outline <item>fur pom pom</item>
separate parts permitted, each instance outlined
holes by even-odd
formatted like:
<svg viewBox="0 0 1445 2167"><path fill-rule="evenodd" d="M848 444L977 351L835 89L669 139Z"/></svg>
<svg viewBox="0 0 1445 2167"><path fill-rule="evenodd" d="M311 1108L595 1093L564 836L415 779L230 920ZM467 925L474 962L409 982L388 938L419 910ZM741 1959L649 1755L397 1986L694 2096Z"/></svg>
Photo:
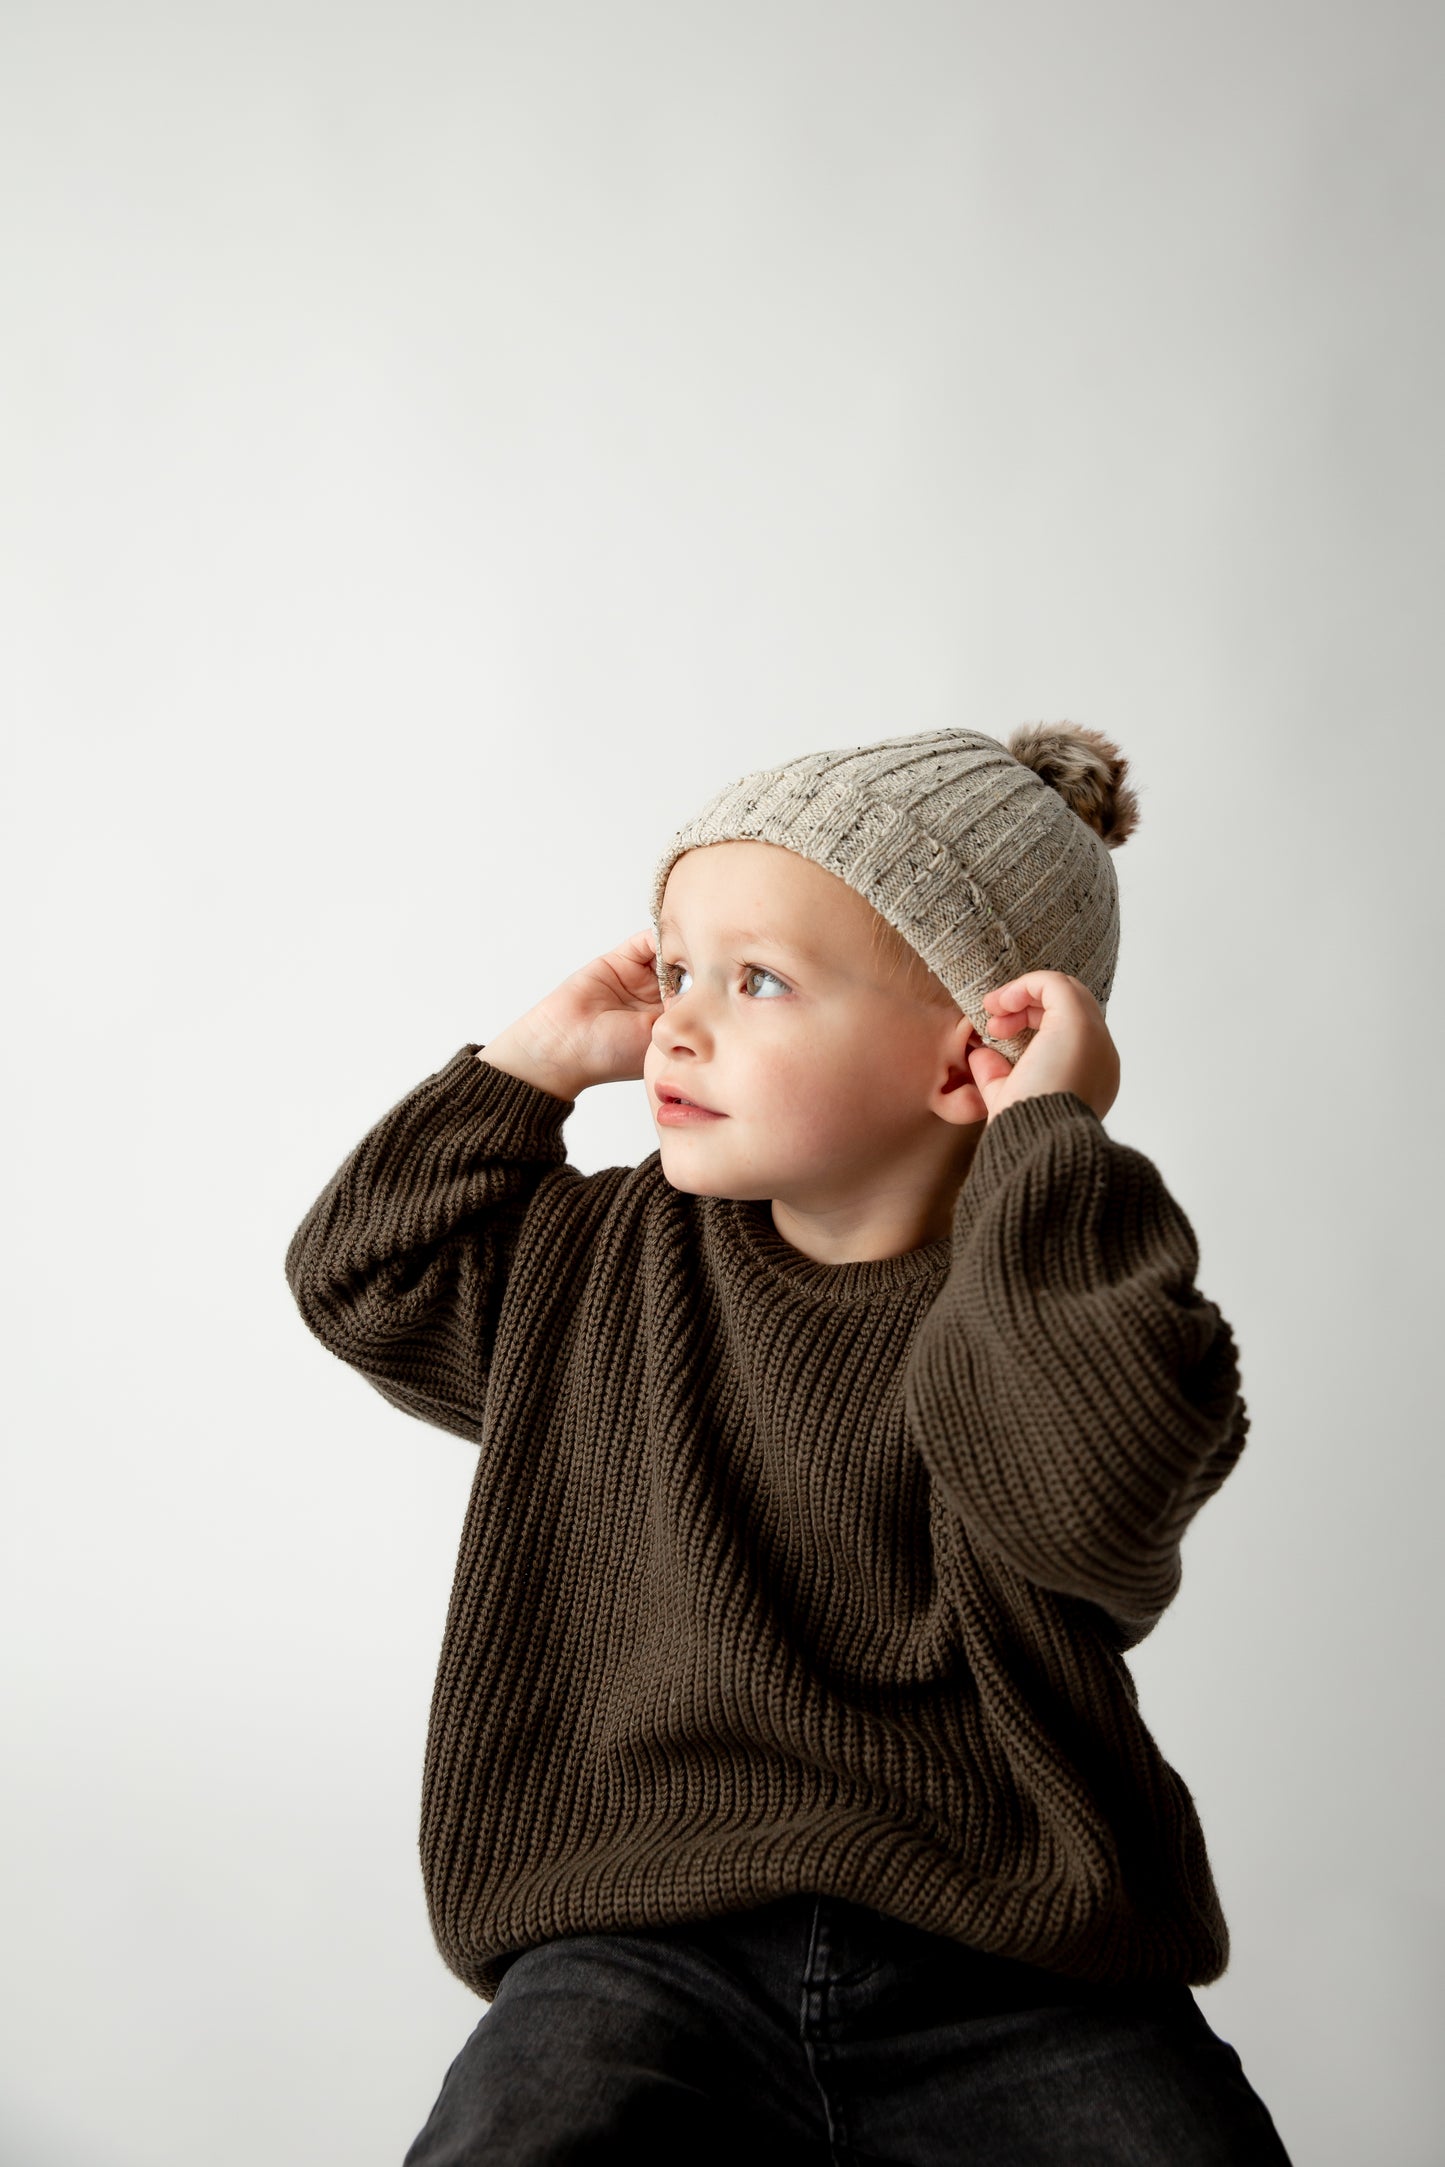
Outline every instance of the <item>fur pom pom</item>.
<svg viewBox="0 0 1445 2167"><path fill-rule="evenodd" d="M1139 805L1135 794L1125 781L1129 761L1112 742L1097 732L1067 721L1054 724L1029 724L1016 729L1006 741L1008 752L1057 790L1069 806L1113 849L1119 848L1139 825Z"/></svg>

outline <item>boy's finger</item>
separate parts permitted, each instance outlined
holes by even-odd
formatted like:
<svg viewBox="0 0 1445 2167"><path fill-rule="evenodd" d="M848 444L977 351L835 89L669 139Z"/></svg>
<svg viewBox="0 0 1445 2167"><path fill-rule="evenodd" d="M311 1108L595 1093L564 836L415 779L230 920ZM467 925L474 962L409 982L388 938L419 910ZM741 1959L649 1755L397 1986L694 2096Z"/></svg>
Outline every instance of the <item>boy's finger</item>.
<svg viewBox="0 0 1445 2167"><path fill-rule="evenodd" d="M1010 1000L1009 1013L1018 1013L1021 1005L1043 1005L1047 1002L1052 983L1068 975L1048 970L1039 970L1024 973L1014 980L993 988L985 998L985 1003Z"/></svg>

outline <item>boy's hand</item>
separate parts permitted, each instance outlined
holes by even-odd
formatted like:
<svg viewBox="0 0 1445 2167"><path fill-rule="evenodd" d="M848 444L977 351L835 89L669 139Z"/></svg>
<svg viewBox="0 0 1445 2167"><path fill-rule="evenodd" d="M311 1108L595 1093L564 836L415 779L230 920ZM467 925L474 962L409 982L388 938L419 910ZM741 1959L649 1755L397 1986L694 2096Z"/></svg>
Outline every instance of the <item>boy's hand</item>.
<svg viewBox="0 0 1445 2167"><path fill-rule="evenodd" d="M973 1040L966 1053L971 1079L984 1102L989 1120L1022 1098L1050 1092L1073 1092L1102 1119L1117 1097L1120 1080L1120 1057L1095 997L1078 979L1053 969L1029 972L991 991L983 1000L993 1035L1005 1039L1031 1027L1036 1033L1015 1065L995 1049Z"/></svg>
<svg viewBox="0 0 1445 2167"><path fill-rule="evenodd" d="M653 1026L663 1009L658 997L654 936L650 925L575 971L529 1012L484 1046L478 1056L510 1073L519 1074L561 1097L573 1098L592 1084L640 1079Z"/></svg>

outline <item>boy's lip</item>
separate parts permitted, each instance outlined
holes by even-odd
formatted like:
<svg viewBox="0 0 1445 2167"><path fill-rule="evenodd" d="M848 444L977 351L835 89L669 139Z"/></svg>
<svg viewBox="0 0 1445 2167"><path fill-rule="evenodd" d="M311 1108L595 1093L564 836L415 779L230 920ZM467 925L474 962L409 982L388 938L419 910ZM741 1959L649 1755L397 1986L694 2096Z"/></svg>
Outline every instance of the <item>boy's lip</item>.
<svg viewBox="0 0 1445 2167"><path fill-rule="evenodd" d="M720 1110L711 1108L687 1094L683 1093L680 1088L669 1082L662 1081L657 1085L658 1097L660 1102L673 1102L680 1101L697 1107L701 1110L715 1113Z"/></svg>

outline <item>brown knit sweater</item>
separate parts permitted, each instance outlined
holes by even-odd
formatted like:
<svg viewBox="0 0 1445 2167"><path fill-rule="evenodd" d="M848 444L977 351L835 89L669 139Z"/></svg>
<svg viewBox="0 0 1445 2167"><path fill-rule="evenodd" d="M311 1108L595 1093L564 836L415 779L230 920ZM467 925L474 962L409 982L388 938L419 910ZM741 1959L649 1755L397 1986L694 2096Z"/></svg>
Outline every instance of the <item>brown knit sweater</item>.
<svg viewBox="0 0 1445 2167"><path fill-rule="evenodd" d="M424 1755L420 1849L431 1924L444 1961L485 2000L495 1995L501 1955L559 1935L700 1918L811 1890L863 1902L934 1932L1091 1982L1216 1979L1229 1942L1192 1796L1145 1728L1123 1652L1146 1634L1179 1588L1181 1535L1237 1459L1248 1427L1230 1326L1195 1286L1195 1234L1147 1156L1113 1140L1081 1098L1061 1092L1018 1101L988 1123L944 1239L889 1259L822 1265L779 1236L767 1203L692 1196L667 1183L659 1155L586 1175L567 1163L561 1128L574 1105L476 1059L470 1042L393 1107L344 1160L289 1242L286 1276L309 1329L397 1408L480 1446L455 1572Z"/></svg>

